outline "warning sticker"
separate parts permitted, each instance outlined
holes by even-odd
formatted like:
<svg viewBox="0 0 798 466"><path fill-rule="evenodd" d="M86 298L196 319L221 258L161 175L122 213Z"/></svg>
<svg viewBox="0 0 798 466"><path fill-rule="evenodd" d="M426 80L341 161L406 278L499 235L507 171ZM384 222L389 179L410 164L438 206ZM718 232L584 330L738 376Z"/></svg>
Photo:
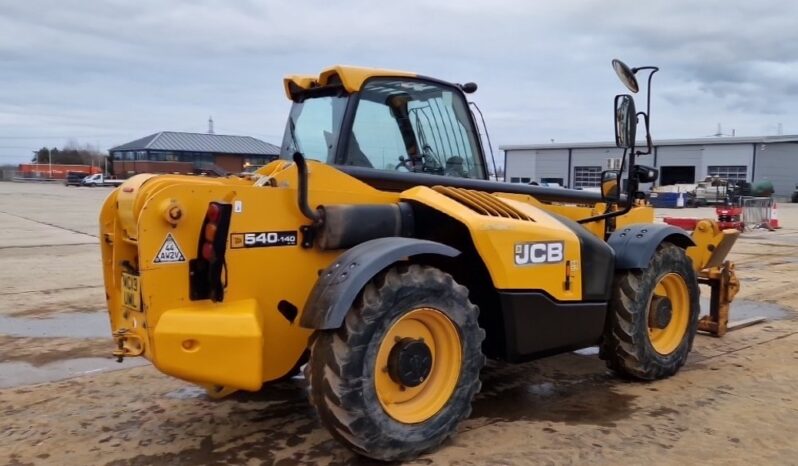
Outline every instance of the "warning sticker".
<svg viewBox="0 0 798 466"><path fill-rule="evenodd" d="M185 262L185 257L171 233L168 233L153 262L157 264L164 263L178 263Z"/></svg>

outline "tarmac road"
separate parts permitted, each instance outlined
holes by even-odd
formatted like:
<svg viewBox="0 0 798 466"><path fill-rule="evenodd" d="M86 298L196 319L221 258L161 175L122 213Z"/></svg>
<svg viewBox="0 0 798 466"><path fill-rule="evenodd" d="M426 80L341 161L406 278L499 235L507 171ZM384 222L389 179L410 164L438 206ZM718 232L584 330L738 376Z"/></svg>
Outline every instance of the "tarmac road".
<svg viewBox="0 0 798 466"><path fill-rule="evenodd" d="M0 464L371 464L342 449L318 424L304 396L304 382L300 377L253 394L241 394L219 401L210 400L196 387L160 374L149 365L117 364L109 358L112 347L105 315L95 217L108 189L0 183L0 342ZM781 231L746 233L733 252L743 289L732 309L732 319L761 314L770 319L763 324L738 330L721 339L699 336L687 366L676 377L652 383L633 383L614 378L590 349L516 366L492 363L483 372L484 386L476 401L471 418L461 424L459 434L436 451L418 459L411 464L689 464L795 464L798 423L798 293L794 278L798 268L798 209L780 204ZM657 213L661 215L712 216L708 208Z"/></svg>

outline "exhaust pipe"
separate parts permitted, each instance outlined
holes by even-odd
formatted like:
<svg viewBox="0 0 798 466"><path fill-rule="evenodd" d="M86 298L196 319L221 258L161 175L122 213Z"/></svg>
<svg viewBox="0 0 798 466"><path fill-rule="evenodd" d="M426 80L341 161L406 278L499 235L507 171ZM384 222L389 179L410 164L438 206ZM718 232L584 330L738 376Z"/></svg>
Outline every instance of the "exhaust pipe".
<svg viewBox="0 0 798 466"><path fill-rule="evenodd" d="M314 226L320 226L323 222L322 217L318 211L314 211L308 204L308 179L307 164L303 155L299 151L293 153L293 162L297 165L298 177L297 200L299 209L305 217L312 221Z"/></svg>

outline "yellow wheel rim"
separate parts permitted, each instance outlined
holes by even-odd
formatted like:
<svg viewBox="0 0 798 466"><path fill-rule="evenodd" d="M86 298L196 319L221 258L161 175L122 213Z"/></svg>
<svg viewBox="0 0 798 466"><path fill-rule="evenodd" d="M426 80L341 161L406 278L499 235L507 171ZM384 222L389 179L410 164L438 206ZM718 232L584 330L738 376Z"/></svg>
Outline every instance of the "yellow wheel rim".
<svg viewBox="0 0 798 466"><path fill-rule="evenodd" d="M462 350L459 332L453 322L443 312L430 308L417 308L399 317L388 330L380 343L375 364L375 386L378 399L385 412L394 419L403 423L420 423L434 416L445 406L457 386L462 360ZM402 385L393 379L388 369L391 352L398 343L408 338L422 341L429 349L432 362L429 373L419 385L412 387Z"/></svg>
<svg viewBox="0 0 798 466"><path fill-rule="evenodd" d="M686 334L690 316L690 304L689 291L686 283L680 275L675 273L669 273L661 277L655 288L649 303L649 338L652 346L660 355L669 355L678 347ZM652 323L651 316L658 301L663 298L667 298L671 310L670 319L664 327L660 328Z"/></svg>

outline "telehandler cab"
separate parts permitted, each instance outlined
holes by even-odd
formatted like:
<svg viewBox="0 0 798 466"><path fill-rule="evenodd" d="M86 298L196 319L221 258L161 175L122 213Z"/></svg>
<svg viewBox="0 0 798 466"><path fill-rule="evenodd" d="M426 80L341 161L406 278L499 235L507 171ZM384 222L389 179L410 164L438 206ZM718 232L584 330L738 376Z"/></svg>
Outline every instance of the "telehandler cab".
<svg viewBox="0 0 798 466"><path fill-rule="evenodd" d="M441 444L469 414L486 357L518 362L598 344L609 368L623 376L645 380L669 377L684 364L698 328L722 336L737 283L732 265L724 260L738 232L720 230L712 220L703 220L693 234L654 221L653 211L638 191L638 184L655 180L658 170L635 164L637 118L642 118L649 152L650 85L655 66L631 69L617 60L612 65L631 92L638 92L637 72L648 72L648 111L638 113L630 94L615 98L616 143L625 150L625 170L603 172L600 193L491 182L481 138L465 95L476 90L475 83L456 84L399 71L335 66L316 76L289 76L283 83L292 104L279 159L248 176L211 179L176 175L136 175L108 196L101 213L101 243L107 298L117 358L144 356L164 373L201 385L215 398L239 389L257 391L266 383L295 376L303 365L310 399L324 425L336 439L362 455L383 460L409 459ZM699 282L712 286L711 313L699 322Z"/></svg>

